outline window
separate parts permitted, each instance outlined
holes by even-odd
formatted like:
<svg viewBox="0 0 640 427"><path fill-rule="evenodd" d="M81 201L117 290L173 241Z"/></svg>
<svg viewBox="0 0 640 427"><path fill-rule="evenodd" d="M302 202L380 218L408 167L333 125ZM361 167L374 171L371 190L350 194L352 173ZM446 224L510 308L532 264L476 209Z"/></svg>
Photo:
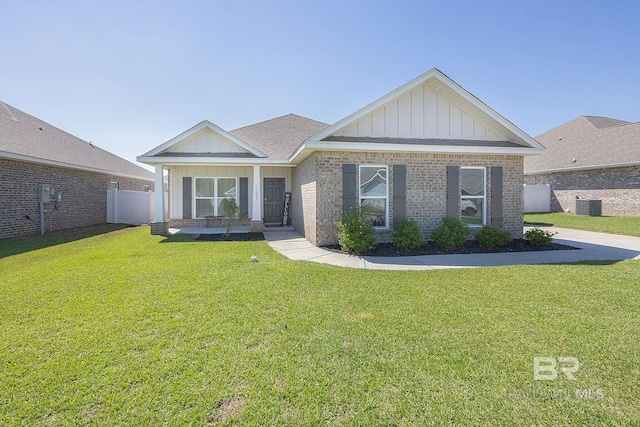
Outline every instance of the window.
<svg viewBox="0 0 640 427"><path fill-rule="evenodd" d="M150 192L151 186L149 185L144 185L143 187L143 191L146 192Z"/></svg>
<svg viewBox="0 0 640 427"><path fill-rule="evenodd" d="M372 221L374 227L388 228L388 166L373 166L367 165L359 167L360 188L359 186L360 200L360 206L364 207L365 216Z"/></svg>
<svg viewBox="0 0 640 427"><path fill-rule="evenodd" d="M197 218L202 218L206 216L225 216L225 212L223 212L220 206L223 199L228 198L234 199L237 203L237 178L195 178L195 213Z"/></svg>
<svg viewBox="0 0 640 427"><path fill-rule="evenodd" d="M119 183L114 181L111 181L109 187L109 189L114 190L118 190L119 188Z"/></svg>
<svg viewBox="0 0 640 427"><path fill-rule="evenodd" d="M462 222L471 225L484 225L486 220L486 172L485 168L461 167L460 172L461 200L460 206L461 218Z"/></svg>

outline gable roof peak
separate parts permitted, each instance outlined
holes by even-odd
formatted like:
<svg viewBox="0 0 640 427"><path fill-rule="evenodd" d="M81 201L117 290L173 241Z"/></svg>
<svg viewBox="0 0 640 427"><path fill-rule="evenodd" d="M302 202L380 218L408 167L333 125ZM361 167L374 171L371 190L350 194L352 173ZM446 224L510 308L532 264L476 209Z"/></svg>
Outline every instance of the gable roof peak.
<svg viewBox="0 0 640 427"><path fill-rule="evenodd" d="M542 146L531 137L450 78L437 68L433 68L383 96L311 137L307 141L311 143L323 140L332 135L344 132L352 125L356 125L358 121L373 114L383 108L388 104L400 99L405 95L424 85L431 92L446 99L454 105L462 112L483 125L487 130L486 139L500 140L505 139L526 148L531 148L535 150L543 150ZM457 137L457 133L445 137ZM413 135L412 130L403 132ZM423 128L422 133L428 133Z"/></svg>

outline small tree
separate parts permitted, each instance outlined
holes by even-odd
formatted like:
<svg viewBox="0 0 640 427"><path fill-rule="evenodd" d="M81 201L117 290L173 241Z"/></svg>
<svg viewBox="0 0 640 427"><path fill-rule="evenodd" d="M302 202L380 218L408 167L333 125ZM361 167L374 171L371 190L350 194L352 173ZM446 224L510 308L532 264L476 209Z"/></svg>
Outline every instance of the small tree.
<svg viewBox="0 0 640 427"><path fill-rule="evenodd" d="M239 206L233 198L224 198L220 203L219 207L224 214L226 218L227 222L226 227L226 232L225 237L230 237L232 226L238 221L246 219L247 216L242 212Z"/></svg>

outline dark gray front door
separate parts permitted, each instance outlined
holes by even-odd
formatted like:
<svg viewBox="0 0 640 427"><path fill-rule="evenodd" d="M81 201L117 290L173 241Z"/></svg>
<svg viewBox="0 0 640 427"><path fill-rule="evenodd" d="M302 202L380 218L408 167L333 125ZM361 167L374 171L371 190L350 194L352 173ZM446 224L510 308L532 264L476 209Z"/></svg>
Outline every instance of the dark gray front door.
<svg viewBox="0 0 640 427"><path fill-rule="evenodd" d="M285 193L285 178L264 178L264 217L263 221L265 225L282 225Z"/></svg>

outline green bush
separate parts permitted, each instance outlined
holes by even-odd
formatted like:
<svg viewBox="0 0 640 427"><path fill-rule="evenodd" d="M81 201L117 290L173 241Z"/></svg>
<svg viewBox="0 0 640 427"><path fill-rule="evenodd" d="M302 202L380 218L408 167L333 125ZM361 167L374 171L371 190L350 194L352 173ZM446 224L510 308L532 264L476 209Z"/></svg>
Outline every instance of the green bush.
<svg viewBox="0 0 640 427"><path fill-rule="evenodd" d="M392 240L395 247L402 249L414 249L418 248L424 244L424 240L417 223L415 220L403 217L395 220L393 225Z"/></svg>
<svg viewBox="0 0 640 427"><path fill-rule="evenodd" d="M479 230L475 235L475 239L479 244L480 246L489 248L502 246L506 245L512 241L511 234L506 230L501 227L495 227L488 225L486 225Z"/></svg>
<svg viewBox="0 0 640 427"><path fill-rule="evenodd" d="M462 247L470 234L470 230L469 227L457 218L445 216L442 220L440 225L432 232L431 237L436 246L446 249L450 249Z"/></svg>
<svg viewBox="0 0 640 427"><path fill-rule="evenodd" d="M350 253L359 254L365 253L373 249L378 245L375 239L375 232L372 223L366 218L362 207L356 207L344 213L341 221L336 221L335 224L338 228L338 240L340 245L343 250Z"/></svg>
<svg viewBox="0 0 640 427"><path fill-rule="evenodd" d="M553 236L558 233L553 233L536 227L528 230L525 234L525 236L533 245L538 246L547 246L551 244Z"/></svg>

